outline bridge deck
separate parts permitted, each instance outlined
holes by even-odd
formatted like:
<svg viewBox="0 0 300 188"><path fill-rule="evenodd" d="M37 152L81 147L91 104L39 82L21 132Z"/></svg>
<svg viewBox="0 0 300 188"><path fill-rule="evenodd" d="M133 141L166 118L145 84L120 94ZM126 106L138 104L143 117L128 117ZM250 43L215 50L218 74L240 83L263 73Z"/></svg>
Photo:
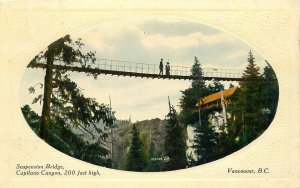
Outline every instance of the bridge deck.
<svg viewBox="0 0 300 188"><path fill-rule="evenodd" d="M192 80L196 80L200 78L198 77L180 75L169 75L171 76L147 73L127 72L126 71L108 70L95 68L83 67L72 66L58 65L53 65L53 69L58 69L70 71L90 73L95 74L93 73L100 74L105 74L120 76L138 77L143 78L161 79L165 79ZM205 80L212 80L212 79L220 81L239 81L243 80L241 78L231 77L217 77L203 76L202 79ZM46 68L46 64L38 63L28 66L31 68Z"/></svg>

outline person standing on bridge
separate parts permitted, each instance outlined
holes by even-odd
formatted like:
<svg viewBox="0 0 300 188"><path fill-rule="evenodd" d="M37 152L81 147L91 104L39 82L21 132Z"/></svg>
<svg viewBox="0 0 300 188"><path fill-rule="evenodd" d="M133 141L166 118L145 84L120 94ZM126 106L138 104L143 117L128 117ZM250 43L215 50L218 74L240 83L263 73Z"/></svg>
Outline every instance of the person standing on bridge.
<svg viewBox="0 0 300 188"><path fill-rule="evenodd" d="M159 75L163 75L163 59L161 59L159 66L160 71L159 74Z"/></svg>
<svg viewBox="0 0 300 188"><path fill-rule="evenodd" d="M169 62L167 62L166 69L166 75L169 76L170 76L170 67Z"/></svg>

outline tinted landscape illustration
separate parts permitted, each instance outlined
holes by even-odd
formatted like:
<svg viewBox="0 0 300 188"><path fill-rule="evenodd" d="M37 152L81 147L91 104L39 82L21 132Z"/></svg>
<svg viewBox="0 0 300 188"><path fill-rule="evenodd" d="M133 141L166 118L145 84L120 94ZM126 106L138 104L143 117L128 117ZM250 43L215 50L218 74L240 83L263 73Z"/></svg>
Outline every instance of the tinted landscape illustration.
<svg viewBox="0 0 300 188"><path fill-rule="evenodd" d="M56 149L74 158L104 167L122 170L142 172L155 172L177 170L196 166L220 159L244 147L260 136L270 125L276 114L279 92L278 82L274 71L268 61L262 57L252 48L228 34L201 24L183 20L153 19L146 19L119 21L104 23L77 34L67 34L50 44L29 62L22 81L20 97L22 112L26 121L37 136Z"/></svg>

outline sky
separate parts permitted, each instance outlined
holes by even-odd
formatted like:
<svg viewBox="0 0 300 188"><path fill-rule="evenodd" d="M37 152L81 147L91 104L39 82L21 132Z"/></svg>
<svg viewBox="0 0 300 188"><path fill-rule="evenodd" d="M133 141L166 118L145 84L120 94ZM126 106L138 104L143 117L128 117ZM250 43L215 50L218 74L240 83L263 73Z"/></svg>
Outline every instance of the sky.
<svg viewBox="0 0 300 188"><path fill-rule="evenodd" d="M203 68L223 68L244 69L247 64L248 51L252 50L256 59L256 63L262 68L265 66L264 59L253 49L239 40L226 33L198 23L181 20L146 18L114 21L103 23L89 28L85 28L79 32L70 35L74 39L81 38L85 45L86 50L96 51L96 57L101 58L121 60L141 63L156 64L158 67L161 57L172 65L192 67L195 55L200 61ZM155 118L159 118L163 119L168 112L168 95L172 104L179 110L178 104L182 95L180 91L190 87L190 81L121 77L106 75L100 75L97 80L86 76L82 73L70 73L71 79L76 82L86 96L94 98L100 103L109 104L109 97L110 95L113 110L116 111L116 117L119 119L127 119L131 116L132 121L143 120ZM20 90L20 102L22 107L25 103L30 105L35 95L29 95L28 88L33 85L39 82L43 82L44 70L36 69L28 69L24 74ZM41 110L41 104L33 104L32 107L39 115ZM35 93L43 93L40 89Z"/></svg>

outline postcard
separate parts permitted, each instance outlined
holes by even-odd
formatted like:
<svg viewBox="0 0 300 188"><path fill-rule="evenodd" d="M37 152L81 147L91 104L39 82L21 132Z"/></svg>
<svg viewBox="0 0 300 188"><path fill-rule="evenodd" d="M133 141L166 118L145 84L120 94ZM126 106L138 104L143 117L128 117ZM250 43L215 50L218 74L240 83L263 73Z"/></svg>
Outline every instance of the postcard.
<svg viewBox="0 0 300 188"><path fill-rule="evenodd" d="M93 1L16 1L4 1L0 3L1 42L0 46L1 70L0 79L2 88L1 97L1 124L0 187L161 187L165 186L180 187L299 187L300 164L299 157L299 12L299 1L226 1L176 1L156 2Z"/></svg>

